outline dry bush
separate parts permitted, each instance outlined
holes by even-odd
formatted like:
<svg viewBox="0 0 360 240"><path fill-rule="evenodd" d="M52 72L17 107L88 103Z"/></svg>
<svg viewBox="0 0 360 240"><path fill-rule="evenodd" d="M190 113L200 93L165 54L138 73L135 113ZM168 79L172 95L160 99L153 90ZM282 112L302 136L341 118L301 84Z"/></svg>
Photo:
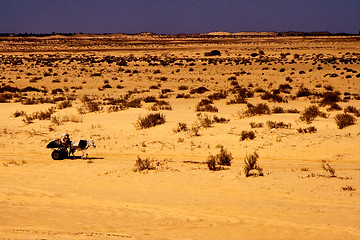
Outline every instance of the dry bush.
<svg viewBox="0 0 360 240"><path fill-rule="evenodd" d="M269 128L271 129L276 128L274 129L283 128L289 128L287 129L291 128L291 124L289 123L287 124L283 122L267 121L266 123Z"/></svg>
<svg viewBox="0 0 360 240"><path fill-rule="evenodd" d="M249 104L247 105L248 109L245 111L243 115L249 117L258 115L269 114L271 113L270 109L267 104L261 103L255 106L251 104Z"/></svg>
<svg viewBox="0 0 360 240"><path fill-rule="evenodd" d="M150 110L154 111L163 110L172 110L172 108L169 102L163 100L159 100L157 101L152 105L154 106L151 106Z"/></svg>
<svg viewBox="0 0 360 240"><path fill-rule="evenodd" d="M13 114L13 117L18 118L16 117L25 116L26 115L25 111L20 111L16 110Z"/></svg>
<svg viewBox="0 0 360 240"><path fill-rule="evenodd" d="M309 89L308 88L300 87L300 88L297 93L296 96L299 97L306 97L311 95L311 93Z"/></svg>
<svg viewBox="0 0 360 240"><path fill-rule="evenodd" d="M279 113L285 113L285 111L283 107L275 106L274 108L273 106L272 113L276 114Z"/></svg>
<svg viewBox="0 0 360 240"><path fill-rule="evenodd" d="M40 120L50 120L52 115L55 111L56 110L52 107L44 111L39 111L29 114L30 115L25 114L24 117L23 121L27 124L29 124L33 122L33 120L37 119Z"/></svg>
<svg viewBox="0 0 360 240"><path fill-rule="evenodd" d="M311 123L315 118L319 116L322 117L326 118L327 117L325 113L321 112L317 106L310 106L306 108L305 108L304 112L303 112L301 117L300 115L300 120L302 121L306 121L307 123Z"/></svg>
<svg viewBox="0 0 360 240"><path fill-rule="evenodd" d="M305 128L299 128L296 130L300 133L313 133L317 132L317 131L316 127L312 126Z"/></svg>
<svg viewBox="0 0 360 240"><path fill-rule="evenodd" d="M210 116L206 114L202 115L204 114L198 114L197 116L199 123L200 127L202 127L207 128L212 127L213 123L213 121L211 117L212 116Z"/></svg>
<svg viewBox="0 0 360 240"><path fill-rule="evenodd" d="M163 124L166 122L165 115L160 113L151 113L144 117L139 116L137 121L136 124L136 128L139 129L144 129L154 127L154 126Z"/></svg>
<svg viewBox="0 0 360 240"><path fill-rule="evenodd" d="M89 97L85 95L81 100L83 102L83 106L79 108L78 107L78 111L82 114L88 112L94 112L101 111L102 109L99 102L89 98Z"/></svg>
<svg viewBox="0 0 360 240"><path fill-rule="evenodd" d="M263 176L263 169L258 165L257 161L259 157L259 156L255 151L254 153L250 155L246 155L246 156L244 160L245 163L244 170L245 175L247 178L248 176L257 175L250 171L252 170L257 170L259 176Z"/></svg>
<svg viewBox="0 0 360 240"><path fill-rule="evenodd" d="M215 100L226 99L226 98L228 94L226 90L219 90L221 91L212 94L207 97L211 100Z"/></svg>
<svg viewBox="0 0 360 240"><path fill-rule="evenodd" d="M188 131L188 128L186 123L179 122L177 127L174 129L173 128L174 133L184 132Z"/></svg>
<svg viewBox="0 0 360 240"><path fill-rule="evenodd" d="M154 161L148 158L145 158L143 159L138 156L136 161L135 164L135 168L134 170L135 172L138 171L140 172L146 170L151 170L155 169L155 166L153 164Z"/></svg>
<svg viewBox="0 0 360 240"><path fill-rule="evenodd" d="M81 116L71 115L64 115L60 116L52 116L51 118L51 122L55 125L60 125L64 123L65 122L71 122L78 123L83 121L83 118Z"/></svg>
<svg viewBox="0 0 360 240"><path fill-rule="evenodd" d="M219 117L215 115L213 117L213 122L218 123L226 123L230 121L230 120L223 117Z"/></svg>
<svg viewBox="0 0 360 240"><path fill-rule="evenodd" d="M255 133L252 131L242 131L241 134L241 141L243 141L247 139L253 140L255 137Z"/></svg>
<svg viewBox="0 0 360 240"><path fill-rule="evenodd" d="M323 98L320 103L320 106L332 105L341 100L340 96L340 92L336 91L337 92L326 92L324 93Z"/></svg>
<svg viewBox="0 0 360 240"><path fill-rule="evenodd" d="M326 161L322 161L322 168L331 175L329 176L331 177L335 177L335 169L329 165Z"/></svg>
<svg viewBox="0 0 360 240"><path fill-rule="evenodd" d="M266 92L261 96L262 101L263 100L266 100L270 102L276 102L280 103L283 102L287 102L287 101L283 99L280 95L274 93Z"/></svg>
<svg viewBox="0 0 360 240"><path fill-rule="evenodd" d="M215 156L210 154L206 162L208 166L209 170L215 171L221 169L221 167L217 167L217 165L224 166L231 166L231 162L233 158L231 153L226 150L223 146L221 146L220 151L220 153L216 155Z"/></svg>
<svg viewBox="0 0 360 240"><path fill-rule="evenodd" d="M187 130L187 135L190 137L195 137L200 136L200 127L196 124L195 123L192 127Z"/></svg>
<svg viewBox="0 0 360 240"><path fill-rule="evenodd" d="M360 112L356 107L352 106L348 106L344 109L344 113L353 113L356 117L360 117Z"/></svg>
<svg viewBox="0 0 360 240"><path fill-rule="evenodd" d="M355 117L354 117L351 115L346 113L344 114L337 114L335 118L336 123L339 129L342 129L347 126L354 125L356 121Z"/></svg>
<svg viewBox="0 0 360 240"><path fill-rule="evenodd" d="M196 111L201 112L218 112L218 109L210 104L214 103L213 102L212 100L206 99L202 99L196 106Z"/></svg>
<svg viewBox="0 0 360 240"><path fill-rule="evenodd" d="M252 128L261 128L265 125L262 123L261 123L250 122L251 129Z"/></svg>
<svg viewBox="0 0 360 240"><path fill-rule="evenodd" d="M221 56L221 52L218 50L213 50L209 52L205 52L204 55L205 56Z"/></svg>
<svg viewBox="0 0 360 240"><path fill-rule="evenodd" d="M62 101L57 104L57 108L60 109L66 109L64 108L72 107L72 105L71 101L67 100L63 101Z"/></svg>
<svg viewBox="0 0 360 240"><path fill-rule="evenodd" d="M156 102L157 100L155 96L148 96L144 98L144 102L148 103L151 102Z"/></svg>
<svg viewBox="0 0 360 240"><path fill-rule="evenodd" d="M345 185L347 186L345 187L340 188L344 191L355 191L357 190L353 187L349 185Z"/></svg>

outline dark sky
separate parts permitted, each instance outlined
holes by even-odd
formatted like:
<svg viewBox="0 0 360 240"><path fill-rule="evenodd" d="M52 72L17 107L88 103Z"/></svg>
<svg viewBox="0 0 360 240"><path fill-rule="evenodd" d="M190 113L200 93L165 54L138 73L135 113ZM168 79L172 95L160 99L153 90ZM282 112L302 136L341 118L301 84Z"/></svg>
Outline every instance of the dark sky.
<svg viewBox="0 0 360 240"><path fill-rule="evenodd" d="M205 33L213 31L226 31L230 32L251 31L302 31L306 32L319 31L358 33L360 29L360 0L0 0L0 33L40 33L63 32L104 33L135 33L146 32L174 34L179 33Z"/></svg>

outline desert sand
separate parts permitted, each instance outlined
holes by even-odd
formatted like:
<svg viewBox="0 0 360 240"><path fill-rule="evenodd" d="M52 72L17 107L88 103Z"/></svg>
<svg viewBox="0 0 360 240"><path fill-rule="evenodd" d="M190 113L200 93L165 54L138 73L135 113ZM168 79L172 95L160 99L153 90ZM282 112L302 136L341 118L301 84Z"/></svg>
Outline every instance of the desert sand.
<svg viewBox="0 0 360 240"><path fill-rule="evenodd" d="M3 37L0 42L0 150L0 239L360 239L360 136L359 113L346 111L350 105L360 112L360 37L280 37L204 36L200 37L188 36L177 37L146 34L130 35L58 36L38 38ZM73 141L93 139L97 147L88 149L88 159L80 159L81 152L76 152L76 158L53 160L46 145L54 139L60 138L63 133L68 133ZM221 147L233 156L230 166L217 165L217 171L208 170L207 160L220 152ZM152 113L161 113L165 118L165 123L141 130L137 124L138 119ZM249 177L244 174L245 158L255 152L259 155L258 164L263 170L261 175L253 169ZM272 113L252 116L247 115L248 104L255 106L261 103L267 105ZM308 106L316 106L324 115L307 122L302 120L303 113ZM355 119L353 124L340 129L334 119L345 111ZM214 112L198 111L197 104L210 96ZM138 158L151 160L152 169L139 171L135 164ZM47 120L31 119L35 112L45 111L54 108ZM155 103L164 100L172 109L164 110L152 109ZM204 118L213 119L213 115L226 120L222 123L213 121L206 126ZM252 131L256 138L242 140L243 131ZM338 97L331 102L323 102L328 92ZM322 167L325 162L335 170L333 174ZM226 95L218 100L212 96L221 91ZM313 126L316 131L306 133L299 131ZM281 123L278 128L272 128L268 122ZM180 122L188 128L183 131L178 128ZM245 96L233 104L241 93ZM250 123L263 123L252 128ZM273 111L274 106L284 111ZM209 90L202 93L201 87ZM267 92L270 98L263 97Z"/></svg>

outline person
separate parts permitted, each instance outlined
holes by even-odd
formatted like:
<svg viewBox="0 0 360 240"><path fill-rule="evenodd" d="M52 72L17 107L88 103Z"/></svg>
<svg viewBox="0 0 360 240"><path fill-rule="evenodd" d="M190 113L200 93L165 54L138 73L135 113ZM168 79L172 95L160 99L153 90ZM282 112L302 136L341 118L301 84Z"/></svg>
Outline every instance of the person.
<svg viewBox="0 0 360 240"><path fill-rule="evenodd" d="M66 150L71 147L71 141L69 137L69 134L66 133L62 135L60 139L60 143L64 145Z"/></svg>

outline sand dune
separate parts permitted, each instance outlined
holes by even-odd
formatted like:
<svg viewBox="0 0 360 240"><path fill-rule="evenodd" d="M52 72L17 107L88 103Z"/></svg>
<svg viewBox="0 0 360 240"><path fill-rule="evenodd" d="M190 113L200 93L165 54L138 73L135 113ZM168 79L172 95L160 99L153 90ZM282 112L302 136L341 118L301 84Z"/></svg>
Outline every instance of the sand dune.
<svg viewBox="0 0 360 240"><path fill-rule="evenodd" d="M121 36L112 40L94 36L88 38L66 37L40 38L35 43L32 39L6 38L0 42L0 84L0 183L0 236L5 239L360 239L359 197L360 181L359 169L360 143L359 115L360 107L360 58L359 39L354 37L303 38L295 37L274 38L228 39L224 37L219 40L179 38L173 41L143 33L144 42ZM47 142L60 137L66 131L73 141L93 139L97 148L88 148L89 158L82 160L78 151L75 159L51 160L52 149L46 149ZM233 156L230 167L217 165L219 171L210 171L206 162L210 156L219 154L221 147ZM246 177L244 171L244 157L258 152L258 164L263 170L263 176L254 175ZM162 113L166 123L139 130L138 119L153 113ZM316 105L321 114L308 123L302 119L305 109ZM346 112L356 121L340 129L335 119ZM154 170L135 171L137 158L150 160ZM250 115L250 109L262 103L270 108L268 114ZM256 138L243 140L245 131L252 131ZM324 161L335 170L334 176L323 168ZM203 98L205 111L197 111ZM310 127L315 130L311 133L300 131ZM186 126L187 130L179 128L179 122ZM159 105L169 110L158 110ZM201 87L208 91L201 93Z"/></svg>

